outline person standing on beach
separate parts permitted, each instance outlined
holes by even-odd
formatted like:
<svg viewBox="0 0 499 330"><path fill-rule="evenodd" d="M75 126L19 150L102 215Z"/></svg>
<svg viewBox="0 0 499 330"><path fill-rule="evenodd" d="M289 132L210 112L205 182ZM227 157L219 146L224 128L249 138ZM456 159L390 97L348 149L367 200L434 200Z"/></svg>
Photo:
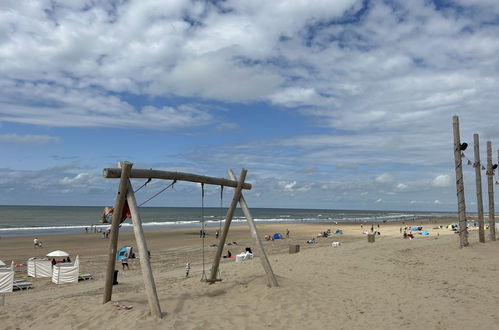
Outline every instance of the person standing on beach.
<svg viewBox="0 0 499 330"><path fill-rule="evenodd" d="M39 246L39 241L37 237L35 237L33 241L34 245L34 249L35 248Z"/></svg>
<svg viewBox="0 0 499 330"><path fill-rule="evenodd" d="M290 232L288 228L286 230L286 238L290 238L289 237Z"/></svg>
<svg viewBox="0 0 499 330"><path fill-rule="evenodd" d="M186 277L188 277L189 273L191 266L190 268L190 264L188 261L185 266Z"/></svg>
<svg viewBox="0 0 499 330"><path fill-rule="evenodd" d="M122 266L124 271L126 266L127 269L129 269L128 260L128 255L129 254L125 253L121 261L122 261Z"/></svg>

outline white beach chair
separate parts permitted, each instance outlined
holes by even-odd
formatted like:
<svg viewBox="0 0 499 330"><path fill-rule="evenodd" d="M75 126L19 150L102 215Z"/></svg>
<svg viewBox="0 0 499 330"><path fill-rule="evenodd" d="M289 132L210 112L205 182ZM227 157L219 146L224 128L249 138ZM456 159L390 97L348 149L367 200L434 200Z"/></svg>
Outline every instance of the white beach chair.
<svg viewBox="0 0 499 330"><path fill-rule="evenodd" d="M32 283L24 280L14 280L13 283L13 290L22 290L27 289L25 290L32 288Z"/></svg>

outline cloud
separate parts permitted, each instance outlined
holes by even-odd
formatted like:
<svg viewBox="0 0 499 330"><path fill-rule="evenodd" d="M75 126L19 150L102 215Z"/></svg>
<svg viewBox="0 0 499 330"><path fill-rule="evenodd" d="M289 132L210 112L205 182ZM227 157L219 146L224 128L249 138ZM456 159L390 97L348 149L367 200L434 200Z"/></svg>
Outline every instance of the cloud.
<svg viewBox="0 0 499 330"><path fill-rule="evenodd" d="M85 187L89 185L92 181L96 182L94 181L96 180L92 180L92 176L88 173L80 173L73 177L65 177L60 180L59 183L63 185L68 185L80 187Z"/></svg>
<svg viewBox="0 0 499 330"><path fill-rule="evenodd" d="M377 183L386 184L392 183L396 180L395 179L392 174L388 173L383 173L375 178L375 182Z"/></svg>
<svg viewBox="0 0 499 330"><path fill-rule="evenodd" d="M0 135L0 143L9 144L20 144L35 145L46 144L60 141L59 140L59 137L50 136L42 135L20 135L13 133L15 134L10 134Z"/></svg>
<svg viewBox="0 0 499 330"><path fill-rule="evenodd" d="M407 200L435 200L444 193L452 194L452 176L445 174L453 160L449 150L452 142L451 119L454 114L460 115L462 139L476 132L490 138L499 137L496 121L499 76L498 1L488 0L446 2L445 6L433 1L366 1L356 0L291 2L287 1L174 1L162 2L129 0L125 1L31 2L13 1L1 2L0 29L2 74L0 78L0 125L24 126L121 128L147 130L182 130L197 147L189 148L179 140L178 152L173 158L178 166L210 172L226 166L249 166L255 181L266 188L265 196L269 201L285 189L289 194L304 190L311 196L332 200L324 191L335 189L345 205L356 207L360 193L379 193L380 183L395 208L408 206ZM45 177L30 176L32 186L43 186L52 182L65 187L81 173L90 173L87 169L78 168ZM270 133L251 126L245 118L256 119L264 110L268 121L278 117L284 129ZM11 144L37 140L54 144L58 137L33 138L17 133L0 136L0 142ZM254 130L258 135L241 134L236 141L214 141L225 129ZM210 138L201 139L200 127L210 132ZM218 144L214 149L207 147L208 143ZM17 174L9 172L9 181Z"/></svg>
<svg viewBox="0 0 499 330"><path fill-rule="evenodd" d="M384 202L382 198L378 198L374 203L376 203L376 204Z"/></svg>
<svg viewBox="0 0 499 330"><path fill-rule="evenodd" d="M444 174L446 175L439 175L434 178L431 182L431 185L434 187L450 187L451 185L451 179L450 175Z"/></svg>
<svg viewBox="0 0 499 330"><path fill-rule="evenodd" d="M279 184L285 192L293 192L295 187L297 183L296 181L289 182L281 181Z"/></svg>
<svg viewBox="0 0 499 330"><path fill-rule="evenodd" d="M407 190L409 186L408 185L403 183L399 183L398 185L397 183L396 189L399 191L405 191Z"/></svg>
<svg viewBox="0 0 499 330"><path fill-rule="evenodd" d="M432 203L437 204L443 204L438 200L434 200L434 202Z"/></svg>

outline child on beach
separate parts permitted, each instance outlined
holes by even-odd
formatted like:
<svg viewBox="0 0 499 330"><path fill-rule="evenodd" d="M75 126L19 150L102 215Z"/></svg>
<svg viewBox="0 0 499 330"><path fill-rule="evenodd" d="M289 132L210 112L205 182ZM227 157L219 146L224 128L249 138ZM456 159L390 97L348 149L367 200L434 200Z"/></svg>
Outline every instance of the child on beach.
<svg viewBox="0 0 499 330"><path fill-rule="evenodd" d="M122 266L124 271L125 269L125 265L127 269L129 269L128 260L128 255L129 254L125 253L121 261L122 261Z"/></svg>

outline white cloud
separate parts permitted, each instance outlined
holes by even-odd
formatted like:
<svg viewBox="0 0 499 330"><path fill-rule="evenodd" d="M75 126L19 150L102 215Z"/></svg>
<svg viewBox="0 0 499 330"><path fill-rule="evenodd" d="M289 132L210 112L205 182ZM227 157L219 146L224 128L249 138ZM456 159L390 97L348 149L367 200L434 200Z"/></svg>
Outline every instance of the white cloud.
<svg viewBox="0 0 499 330"><path fill-rule="evenodd" d="M407 190L409 186L408 185L403 183L399 183L398 185L397 183L396 189L399 191L405 191Z"/></svg>
<svg viewBox="0 0 499 330"><path fill-rule="evenodd" d="M495 0L459 1L459 9L450 1L442 11L431 1L404 1L394 2L352 0L292 2L286 1L250 1L196 2L181 0L164 2L131 0L119 2L104 1L50 2L3 1L0 5L0 60L3 66L0 81L0 125L11 123L56 127L108 127L163 130L185 129L191 137L199 133L198 127L260 131L256 128L243 126L240 107L264 111L273 106L289 127L271 136L245 135L236 147L226 141L217 152L207 156L195 148L204 149L211 139L193 141L198 147L187 150L176 159L183 167L187 161L191 168L224 167L226 163L250 165L257 181L275 177L273 190L292 192L320 190L323 197L329 188L348 193L353 205L360 194L379 192L379 184L383 184L383 195L403 191L405 206L408 198L434 200L452 188L452 175L445 175L453 161L448 149L452 141L451 116L460 114L462 139L476 132L496 139L499 135L496 121L499 75L499 27L496 16L499 8ZM0 136L1 143L57 142L57 137L17 134ZM71 182L84 168L58 175L55 183ZM33 176L39 188L51 181ZM337 180L322 184L325 177Z"/></svg>
<svg viewBox="0 0 499 330"><path fill-rule="evenodd" d="M450 175L445 174L443 175L439 175L434 178L431 182L431 185L435 187L450 187L451 185L451 179Z"/></svg>
<svg viewBox="0 0 499 330"><path fill-rule="evenodd" d="M383 199L382 198L378 198L374 203L382 203L383 201Z"/></svg>
<svg viewBox="0 0 499 330"><path fill-rule="evenodd" d="M438 200L434 200L434 202L432 203L437 204L443 204Z"/></svg>
<svg viewBox="0 0 499 330"><path fill-rule="evenodd" d="M92 180L92 176L88 173L80 173L75 176L71 178L72 177L65 177L60 180L59 183L63 185L80 186L78 187L86 186L90 184Z"/></svg>
<svg viewBox="0 0 499 330"><path fill-rule="evenodd" d="M375 182L383 184L387 184L392 183L396 180L395 179L392 174L388 173L383 173L375 178Z"/></svg>
<svg viewBox="0 0 499 330"><path fill-rule="evenodd" d="M294 189L297 184L297 182L295 181L290 182L280 181L279 184L285 192L292 192L296 189Z"/></svg>

